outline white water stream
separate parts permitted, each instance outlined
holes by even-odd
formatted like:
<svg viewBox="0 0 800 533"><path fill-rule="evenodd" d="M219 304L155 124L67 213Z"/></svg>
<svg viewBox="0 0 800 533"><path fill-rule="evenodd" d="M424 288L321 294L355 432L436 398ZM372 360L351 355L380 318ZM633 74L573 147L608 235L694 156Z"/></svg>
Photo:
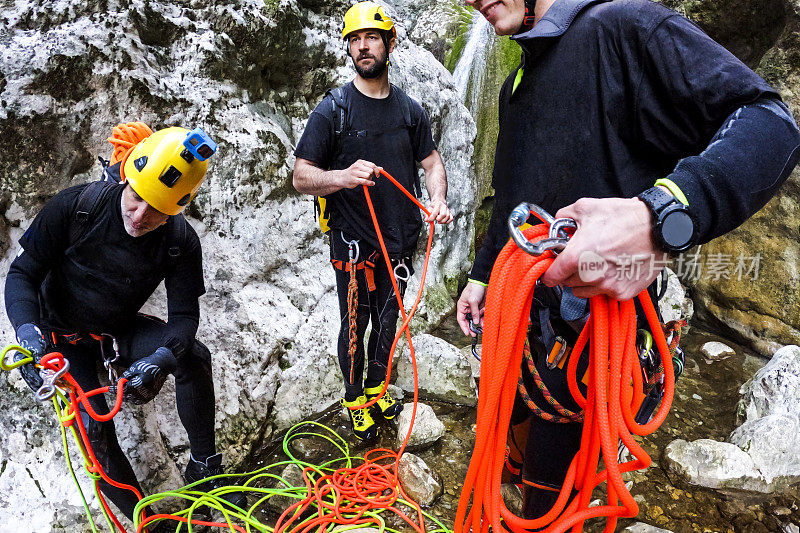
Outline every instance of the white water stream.
<svg viewBox="0 0 800 533"><path fill-rule="evenodd" d="M464 103L474 117L477 111L485 67L488 49L493 40L493 31L491 25L478 11L474 11L467 36L467 42L453 72L454 82L461 98Z"/></svg>

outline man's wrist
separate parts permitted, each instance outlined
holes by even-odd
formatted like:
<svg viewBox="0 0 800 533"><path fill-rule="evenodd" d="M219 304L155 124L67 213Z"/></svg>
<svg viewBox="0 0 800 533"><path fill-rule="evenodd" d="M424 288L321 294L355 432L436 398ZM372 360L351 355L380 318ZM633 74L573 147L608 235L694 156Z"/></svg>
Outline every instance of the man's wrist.
<svg viewBox="0 0 800 533"><path fill-rule="evenodd" d="M471 283L479 285L483 287L488 287L488 284L484 282L477 280L473 278L469 278L467 279L468 283Z"/></svg>

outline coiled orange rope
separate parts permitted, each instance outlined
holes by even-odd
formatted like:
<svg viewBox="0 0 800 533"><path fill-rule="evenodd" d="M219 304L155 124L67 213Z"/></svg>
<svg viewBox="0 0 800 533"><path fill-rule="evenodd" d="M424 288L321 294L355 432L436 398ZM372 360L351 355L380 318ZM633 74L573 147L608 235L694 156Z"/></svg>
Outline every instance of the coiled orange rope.
<svg viewBox="0 0 800 533"><path fill-rule="evenodd" d="M107 139L114 148L110 162L112 164L125 160L132 149L141 141L150 136L153 132L151 128L142 122L132 122L128 123L121 123L114 127L112 131L112 136Z"/></svg>
<svg viewBox="0 0 800 533"><path fill-rule="evenodd" d="M543 517L527 520L514 515L504 504L500 489L507 435L528 324L528 317L535 284L555 258L551 251L534 258L509 241L500 254L493 269L487 295L475 446L458 507L454 532L512 531L518 533L540 529L548 532L581 531L585 520L597 517L608 517L605 531L614 531L618 517L632 517L638 513L638 506L624 484L621 473L650 466L651 460L632 435L646 435L657 429L667 416L674 394L674 377L671 357L653 305L645 290L639 297L664 365L665 391L660 407L649 423L642 425L635 423L634 417L643 398L641 373L635 346L636 316L633 300L619 302L600 295L591 299L591 316L574 347L567 368L569 389L585 414L580 450L571 463L555 506ZM578 389L576 375L578 359L588 341L590 345L587 394L584 398ZM607 482L607 503L589 508L593 489L603 482ZM548 236L547 225L537 225L523 231L527 239L537 241ZM633 460L620 464L618 460L618 444L620 440L634 456ZM605 469L597 472L601 454ZM573 487L578 493L572 498Z"/></svg>

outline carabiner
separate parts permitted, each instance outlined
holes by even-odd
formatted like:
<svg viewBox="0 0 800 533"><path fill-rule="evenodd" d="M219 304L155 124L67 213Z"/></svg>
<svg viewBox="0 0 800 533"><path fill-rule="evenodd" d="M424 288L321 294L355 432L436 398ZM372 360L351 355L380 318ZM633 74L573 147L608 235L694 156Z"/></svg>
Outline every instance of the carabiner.
<svg viewBox="0 0 800 533"><path fill-rule="evenodd" d="M405 259L399 261L397 265L395 266L393 271L396 279L407 283L410 278L411 273L409 268L405 263ZM397 272L402 269L406 273L402 276Z"/></svg>
<svg viewBox="0 0 800 533"><path fill-rule="evenodd" d="M40 370L40 375L43 381L43 385L39 388L35 394L35 399L40 402L44 402L52 398L59 388L54 384L59 380L69 371L69 361L63 358L63 365L58 371L53 371L49 369Z"/></svg>
<svg viewBox="0 0 800 533"><path fill-rule="evenodd" d="M100 337L109 337L112 342L112 348L114 352L114 358L107 358L105 354L104 342L100 340L101 353L104 366L108 372L109 381L112 383L117 381L117 372L111 365L120 359L119 347L117 339L113 335L101 332Z"/></svg>
<svg viewBox="0 0 800 533"><path fill-rule="evenodd" d="M340 236L343 242L345 242L348 246L348 253L349 263L356 263L360 254L359 241L356 239L349 241L344 238L344 234L340 232Z"/></svg>
<svg viewBox="0 0 800 533"><path fill-rule="evenodd" d="M509 231L517 246L527 253L533 256L539 256L548 251L552 251L556 254L564 249L568 242L568 238L559 235L567 227L573 227L574 221L570 223L562 222L557 226L554 234L552 226L557 221L548 213L536 204L530 204L523 202L516 207L509 216L508 223ZM549 236L535 243L532 243L526 239L519 228L526 223L531 213L536 214L550 226L551 235L556 234L556 237Z"/></svg>
<svg viewBox="0 0 800 533"><path fill-rule="evenodd" d="M471 348L473 356L479 361L481 361L481 357L477 350L478 339L478 335L482 335L483 331L482 326L475 324L473 321L471 313L467 313L465 317L467 319L469 330L477 335L472 338L472 346Z"/></svg>

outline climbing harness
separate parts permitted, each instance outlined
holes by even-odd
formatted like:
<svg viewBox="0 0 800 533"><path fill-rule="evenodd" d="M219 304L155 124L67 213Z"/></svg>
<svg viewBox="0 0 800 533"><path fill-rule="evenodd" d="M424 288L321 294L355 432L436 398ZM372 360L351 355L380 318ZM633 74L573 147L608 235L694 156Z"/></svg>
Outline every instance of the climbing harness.
<svg viewBox="0 0 800 533"><path fill-rule="evenodd" d="M581 448L573 459L553 508L540 518L526 520L516 516L504 505L500 490L501 471L505 461L507 434L525 350L530 310L535 285L568 241L571 222L558 222L535 205L521 204L508 219L512 240L503 248L492 271L486 300L482 362L475 444L456 515L455 532L508 531L519 533L536 530L561 533L569 529L581 530L586 519L607 516L606 531L614 531L618 517L632 517L638 513L638 506L622 480L622 473L648 467L652 461L633 436L651 434L666 418L673 399L675 380L672 357L654 307L646 291L637 295L649 325L656 350L663 364L662 396L654 413L645 424L634 419L646 397L636 342L636 311L632 300L620 302L599 295L590 299L590 316L571 350L572 357L564 355L559 365L566 364L567 385L581 413L556 412L567 418L583 418ZM579 389L577 371L579 356L589 343L589 366L584 375L587 386L585 397ZM607 483L607 500L605 504L590 506L593 489L603 482ZM632 460L620 464L618 457L619 441L634 455ZM544 222L520 232L520 227L532 213ZM679 326L673 325L675 347ZM527 359L527 366L535 373L531 359ZM598 471L602 453L603 470Z"/></svg>

